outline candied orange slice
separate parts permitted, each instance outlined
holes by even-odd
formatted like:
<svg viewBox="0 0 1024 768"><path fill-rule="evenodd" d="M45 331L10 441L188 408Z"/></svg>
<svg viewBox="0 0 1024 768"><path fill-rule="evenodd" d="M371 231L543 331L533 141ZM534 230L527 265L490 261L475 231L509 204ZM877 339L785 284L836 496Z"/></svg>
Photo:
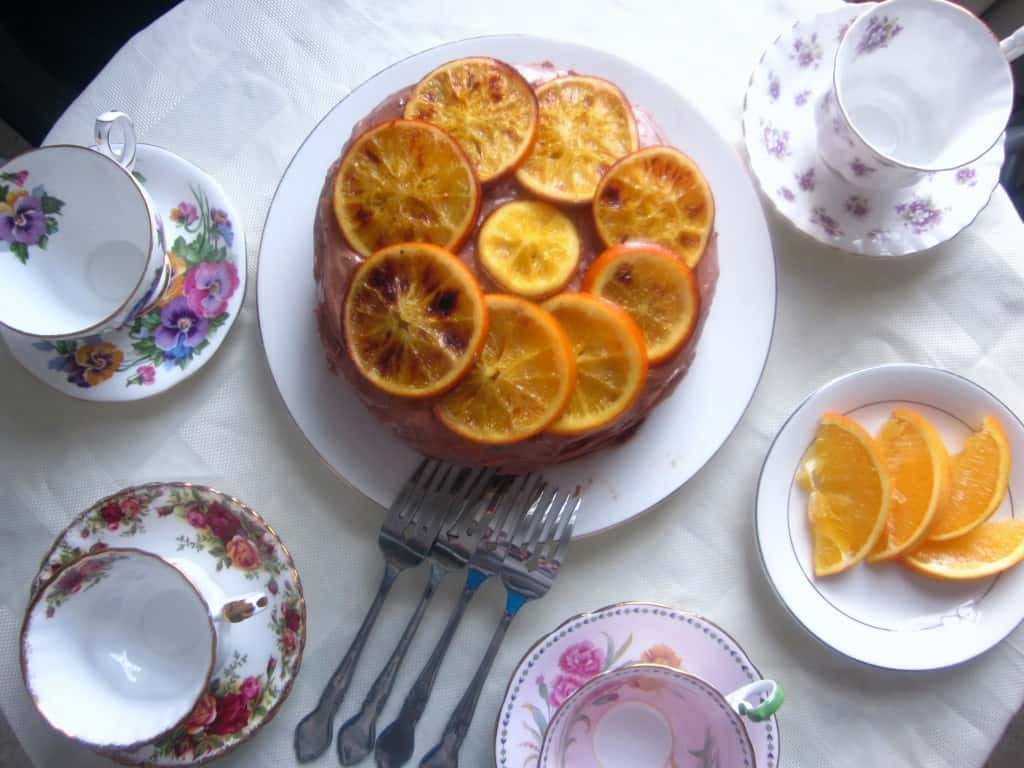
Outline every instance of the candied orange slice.
<svg viewBox="0 0 1024 768"><path fill-rule="evenodd" d="M939 541L953 539L966 534L989 519L1001 504L1007 492L1010 464L1010 448L1005 434L995 417L985 417L981 430L969 436L960 452L951 458L951 478L950 491L944 503L940 507L934 523L928 534L929 539Z"/></svg>
<svg viewBox="0 0 1024 768"><path fill-rule="evenodd" d="M438 401L435 410L438 417L447 427L463 437L480 443L503 444L524 440L544 430L562 414L569 402L576 377L575 360L570 342L564 330L549 312L522 298L494 293L485 299L490 319L490 329L478 359L464 379Z"/></svg>
<svg viewBox="0 0 1024 768"><path fill-rule="evenodd" d="M487 335L488 317L483 295L472 274L456 257L439 247L422 243L407 243L387 247L376 252L358 268L352 279L344 308L344 331L349 354L359 372L381 390L401 397L420 398L439 394L456 383L470 368Z"/></svg>
<svg viewBox="0 0 1024 768"><path fill-rule="evenodd" d="M941 438L931 423L924 417L908 409L894 409L890 419L880 429L877 439L890 480L891 496L886 524L868 559L873 562L893 558L913 547L925 536L949 490L949 458Z"/></svg>
<svg viewBox="0 0 1024 768"><path fill-rule="evenodd" d="M608 249L592 264L584 278L583 289L609 300L623 308L635 321L643 334L649 362L653 365L664 361L677 352L693 333L699 312L700 298L695 278L691 270L670 251L660 245L641 243L628 243Z"/></svg>
<svg viewBox="0 0 1024 768"><path fill-rule="evenodd" d="M569 217L547 202L522 200L510 202L495 209L483 223L478 236L477 259L495 281L505 290L532 298L546 296L560 289L574 274L580 255L580 240L575 226Z"/></svg>
<svg viewBox="0 0 1024 768"><path fill-rule="evenodd" d="M594 197L593 210L597 231L606 245L611 246L633 240L658 242L676 253L692 268L698 264L704 253L714 223L714 203L711 191L701 171L691 159L673 147L659 145L644 148L618 161L602 178Z"/></svg>
<svg viewBox="0 0 1024 768"><path fill-rule="evenodd" d="M516 174L518 181L532 193L555 202L575 204L590 202L601 176L620 158L638 148L638 133L632 110L624 95L614 84L596 77L571 75L554 79L535 88L540 110L538 138L532 150Z"/></svg>
<svg viewBox="0 0 1024 768"><path fill-rule="evenodd" d="M564 293L551 298L543 305L555 318L566 332L574 350L576 365L576 381L573 394L565 413L547 429L552 432L563 434L576 434L599 428L613 422L634 403L642 390L647 377L647 358L642 335L637 325L624 310L606 300L584 293Z"/></svg>
<svg viewBox="0 0 1024 768"><path fill-rule="evenodd" d="M452 135L469 157L482 183L490 182L510 172L524 160L535 142L538 129L538 107L536 97L528 82L511 66L492 58L472 57L448 62L429 73L414 87L404 110L404 118L425 120L442 128Z"/></svg>
<svg viewBox="0 0 1024 768"><path fill-rule="evenodd" d="M1024 560L1024 519L1005 519L985 522L967 533L954 539L943 541L929 541L905 556L904 562L919 573L935 578L953 580L982 578L1002 572Z"/></svg>
<svg viewBox="0 0 1024 768"><path fill-rule="evenodd" d="M861 426L848 417L830 413L823 416L815 437L802 458L796 477L798 484L809 493L808 515L813 533L813 565L817 577L840 573L865 559L883 531L888 515L891 494L889 480L878 444Z"/></svg>
<svg viewBox="0 0 1024 768"><path fill-rule="evenodd" d="M440 128L421 121L394 120L369 129L351 142L341 159L334 180L333 208L340 228L353 249L365 257L385 246L406 242L426 242L456 251L472 231L481 201L480 185L469 160L453 138Z"/></svg>

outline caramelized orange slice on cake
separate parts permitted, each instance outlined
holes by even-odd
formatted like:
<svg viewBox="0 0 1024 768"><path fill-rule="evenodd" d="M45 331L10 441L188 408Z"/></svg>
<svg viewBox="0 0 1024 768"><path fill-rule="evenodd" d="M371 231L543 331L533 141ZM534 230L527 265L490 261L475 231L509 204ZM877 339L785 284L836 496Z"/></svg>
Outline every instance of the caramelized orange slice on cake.
<svg viewBox="0 0 1024 768"><path fill-rule="evenodd" d="M420 398L439 394L455 384L470 369L487 336L488 316L483 295L472 274L455 256L439 247L420 242L390 246L376 252L356 270L349 288L344 309L344 333L349 354L359 372L381 390L401 397Z"/></svg>
<svg viewBox="0 0 1024 768"><path fill-rule="evenodd" d="M480 185L469 159L452 137L440 128L421 121L394 120L369 129L351 142L341 159L334 180L333 208L340 228L351 247L365 257L385 246L407 242L426 242L456 251L466 239L475 224L481 201Z"/></svg>
<svg viewBox="0 0 1024 768"><path fill-rule="evenodd" d="M470 57L449 62L432 71L414 87L404 110L404 118L425 120L442 128L452 135L469 157L482 183L487 183L503 176L519 166L532 148L537 136L539 111L535 94L527 81L511 66L492 58Z"/></svg>

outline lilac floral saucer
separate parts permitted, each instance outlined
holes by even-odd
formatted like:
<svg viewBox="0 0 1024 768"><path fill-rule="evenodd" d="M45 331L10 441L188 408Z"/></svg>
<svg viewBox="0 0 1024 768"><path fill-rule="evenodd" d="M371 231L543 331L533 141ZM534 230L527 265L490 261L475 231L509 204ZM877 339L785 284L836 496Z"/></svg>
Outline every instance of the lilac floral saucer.
<svg viewBox="0 0 1024 768"><path fill-rule="evenodd" d="M69 396L92 401L134 401L164 392L198 371L217 351L237 317L244 298L246 279L245 240L238 215L219 183L195 166L170 151L152 145L138 144L134 174L149 193L156 207L172 269L168 290L161 303L120 330L75 340L55 341L32 339L4 329L1 334L15 358L38 379Z"/></svg>
<svg viewBox="0 0 1024 768"><path fill-rule="evenodd" d="M186 483L155 483L128 488L95 503L68 525L45 557L31 588L32 596L51 580L53 584L46 598L53 601L48 611L54 612L64 597L89 587L89 576L74 567L79 557L111 547L136 548L165 558L216 593L228 596L262 590L269 600L266 610L249 620L232 626L224 642L228 645L205 693L184 723L162 738L132 751L104 752L107 757L128 765L165 766L194 766L223 755L253 737L276 714L290 692L301 665L306 635L306 613L301 584L290 555L272 528L259 515L238 500L213 489Z"/></svg>
<svg viewBox="0 0 1024 768"><path fill-rule="evenodd" d="M818 151L814 110L831 87L835 53L851 22L873 4L848 6L799 21L768 47L753 72L745 99L743 129L750 165L764 193L778 211L799 230L821 242L849 252L873 256L901 256L921 252L950 239L970 224L987 204L997 184L1004 157L1002 140L970 166L931 175L909 187L873 191L852 185L822 163ZM863 174L874 170L864 165Z"/></svg>
<svg viewBox="0 0 1024 768"><path fill-rule="evenodd" d="M587 681L599 674L636 662L663 664L693 674L725 693L763 678L738 643L715 624L695 614L652 603L637 602L614 605L574 617L537 642L515 668L499 712L495 738L495 768L536 768L545 731L559 706ZM745 723L758 768L778 768L780 748L778 720L774 715L762 723Z"/></svg>

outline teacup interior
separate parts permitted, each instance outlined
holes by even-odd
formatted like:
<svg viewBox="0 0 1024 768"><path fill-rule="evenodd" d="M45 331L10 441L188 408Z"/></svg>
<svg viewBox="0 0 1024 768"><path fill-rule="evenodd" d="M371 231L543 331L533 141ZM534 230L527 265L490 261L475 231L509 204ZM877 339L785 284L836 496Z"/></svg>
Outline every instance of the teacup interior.
<svg viewBox="0 0 1024 768"><path fill-rule="evenodd" d="M71 566L49 584L31 612L25 634L25 679L38 708L53 726L91 745L119 747L150 741L186 717L204 691L213 664L215 635L207 606L187 580L169 564L143 553L116 550L88 557Z"/></svg>
<svg viewBox="0 0 1024 768"><path fill-rule="evenodd" d="M152 229L149 209L139 188L114 161L84 147L56 146L30 151L9 162L3 170L16 178L2 183L7 189L2 211L13 223L9 238L0 243L0 322L16 331L39 336L68 336L93 331L124 305L144 275L151 246ZM10 248L20 242L16 249L28 258L22 262Z"/></svg>
<svg viewBox="0 0 1024 768"><path fill-rule="evenodd" d="M992 33L970 13L942 0L889 0L860 15L847 32L839 48L835 64L835 84L838 101L853 129L880 155L898 163L925 170L953 169L977 159L996 142L1006 126L1014 96L1011 71Z"/></svg>

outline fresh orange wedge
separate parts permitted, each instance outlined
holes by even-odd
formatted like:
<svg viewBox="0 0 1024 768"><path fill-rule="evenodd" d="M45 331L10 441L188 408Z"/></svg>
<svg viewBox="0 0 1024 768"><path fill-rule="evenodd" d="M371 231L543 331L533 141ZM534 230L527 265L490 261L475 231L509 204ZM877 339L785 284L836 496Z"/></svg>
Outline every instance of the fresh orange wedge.
<svg viewBox="0 0 1024 768"><path fill-rule="evenodd" d="M580 204L589 202L593 198L599 179L617 160L638 147L638 133L632 110L624 95L614 84L596 77L571 75L554 79L537 87L536 91L540 112L538 138L532 150L515 175L520 183L534 194L558 203Z"/></svg>
<svg viewBox="0 0 1024 768"><path fill-rule="evenodd" d="M356 270L349 288L344 309L344 331L349 354L359 372L381 390L403 397L420 398L439 394L456 383L471 367L487 336L488 317L483 295L472 274L456 257L439 247L421 243L393 245L376 252Z"/></svg>
<svg viewBox="0 0 1024 768"><path fill-rule="evenodd" d="M464 379L438 401L434 412L447 427L463 437L480 443L503 444L524 440L544 430L562 414L571 399L576 375L574 357L569 339L555 318L546 310L522 298L500 294L485 297L490 319L490 329L478 359Z"/></svg>
<svg viewBox="0 0 1024 768"><path fill-rule="evenodd" d="M951 478L950 491L945 502L940 507L928 538L937 541L951 540L966 534L989 519L1002 503L1007 491L1010 463L1010 448L1005 434L995 417L985 417L980 430L969 437L960 452L951 458Z"/></svg>
<svg viewBox="0 0 1024 768"><path fill-rule="evenodd" d="M510 202L495 209L483 223L478 236L477 259L495 281L505 290L532 298L549 295L562 287L574 274L580 255L580 240L575 226L569 217L552 205L541 201L523 200Z"/></svg>
<svg viewBox="0 0 1024 768"><path fill-rule="evenodd" d="M451 134L469 157L482 183L487 183L510 172L524 160L536 140L538 128L538 107L536 97L528 82L511 66L492 58L472 57L448 62L430 73L413 88L404 111L405 118L425 120L442 128Z"/></svg>
<svg viewBox="0 0 1024 768"><path fill-rule="evenodd" d="M949 458L941 438L931 423L924 417L908 409L894 409L890 419L880 429L877 439L890 480L891 497L886 524L868 559L878 561L893 558L912 548L925 536L949 490Z"/></svg>
<svg viewBox="0 0 1024 768"><path fill-rule="evenodd" d="M369 129L351 142L341 159L334 180L333 208L340 228L353 249L365 257L387 245L406 242L427 242L456 251L466 239L475 224L481 201L480 186L470 161L453 138L440 128L421 121L393 120Z"/></svg>
<svg viewBox="0 0 1024 768"><path fill-rule="evenodd" d="M711 191L701 171L689 157L673 147L658 145L644 148L619 160L603 177L596 191L593 204L594 220L598 232L607 247L633 240L642 240L660 243L677 254L693 269L700 261L713 228L715 207Z"/></svg>
<svg viewBox="0 0 1024 768"><path fill-rule="evenodd" d="M816 436L802 458L796 477L798 484L809 493L808 514L813 534L813 563L816 576L838 574L865 559L882 533L887 518L891 494L889 480L878 445L872 436L849 417L829 413L822 417Z"/></svg>
<svg viewBox="0 0 1024 768"><path fill-rule="evenodd" d="M986 522L964 535L948 541L929 541L905 556L904 562L912 568L927 576L951 580L983 578L1002 572L1024 560L1024 519L1006 519Z"/></svg>
<svg viewBox="0 0 1024 768"><path fill-rule="evenodd" d="M567 409L557 421L549 427L549 431L562 434L576 434L599 428L612 422L628 409L640 394L646 381L647 361L643 338L639 328L626 312L614 304L589 294L577 293L563 293L548 300L544 306L555 318L567 333L575 354L576 370L575 388Z"/></svg>
<svg viewBox="0 0 1024 768"><path fill-rule="evenodd" d="M700 298L695 278L691 270L670 251L659 245L640 243L628 243L608 249L589 268L584 278L583 288L620 306L633 318L642 332L650 365L663 362L677 352L693 333L699 312Z"/></svg>

